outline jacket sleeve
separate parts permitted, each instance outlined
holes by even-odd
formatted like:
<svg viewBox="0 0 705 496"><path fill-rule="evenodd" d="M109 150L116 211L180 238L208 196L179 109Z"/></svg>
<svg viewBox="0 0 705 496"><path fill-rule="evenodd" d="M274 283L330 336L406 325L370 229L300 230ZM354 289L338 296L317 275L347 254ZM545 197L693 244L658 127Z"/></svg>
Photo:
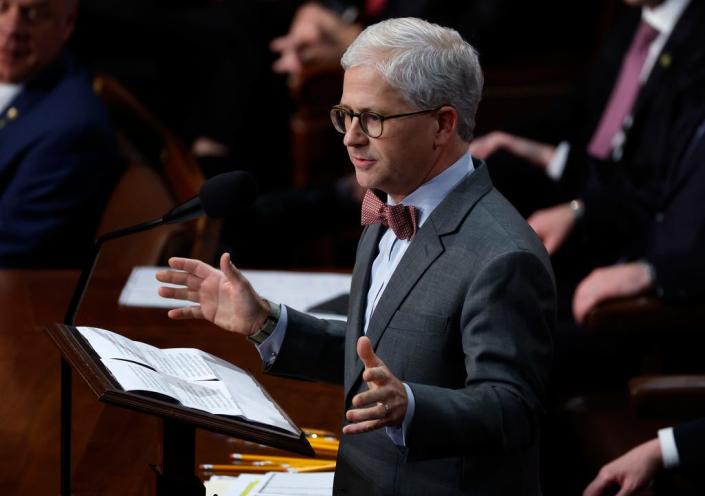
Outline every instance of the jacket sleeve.
<svg viewBox="0 0 705 496"><path fill-rule="evenodd" d="M285 337L276 360L264 370L268 373L301 379L305 379L337 384L343 384L344 366L344 351L346 322L338 321L319 319L287 307L288 320Z"/></svg>
<svg viewBox="0 0 705 496"><path fill-rule="evenodd" d="M705 417L700 419L678 425L674 429L674 436L679 455L680 467L686 467L696 465L702 466L705 458Z"/></svg>

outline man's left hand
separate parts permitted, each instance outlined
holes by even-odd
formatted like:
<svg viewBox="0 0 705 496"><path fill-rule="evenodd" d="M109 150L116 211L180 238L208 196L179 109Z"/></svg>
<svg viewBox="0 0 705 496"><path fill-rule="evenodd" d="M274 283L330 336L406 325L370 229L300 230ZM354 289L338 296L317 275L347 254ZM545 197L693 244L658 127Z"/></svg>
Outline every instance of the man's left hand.
<svg viewBox="0 0 705 496"><path fill-rule="evenodd" d="M556 147L551 145L532 140L501 131L494 131L475 139L469 144L469 150L472 155L483 160L485 160L499 150L506 150L512 154L525 160L531 164L537 166L543 170L547 170L555 155L556 151Z"/></svg>
<svg viewBox="0 0 705 496"><path fill-rule="evenodd" d="M538 210L528 218L528 222L540 238L549 254L553 255L561 246L574 227L576 220L576 213L571 209L570 204L562 204L546 209Z"/></svg>
<svg viewBox="0 0 705 496"><path fill-rule="evenodd" d="M373 351L370 339L364 336L357 341L357 352L365 367L362 378L368 385L369 390L356 395L352 400L353 409L346 411L346 417L351 423L343 428L343 434L356 434L368 432L387 426L393 426L397 427L401 425L407 410L408 400L404 386L389 370Z"/></svg>
<svg viewBox="0 0 705 496"><path fill-rule="evenodd" d="M573 313L577 322L582 324L588 312L599 303L608 299L636 295L650 288L653 283L650 272L643 263L633 262L619 265L594 269L578 286L573 297Z"/></svg>
<svg viewBox="0 0 705 496"><path fill-rule="evenodd" d="M633 449L621 457L602 467L598 475L584 491L583 496L600 496L604 494L614 494L613 487L617 485L620 489L616 496L629 496L636 493L653 479L658 470L663 468L662 454L659 439L653 439Z"/></svg>

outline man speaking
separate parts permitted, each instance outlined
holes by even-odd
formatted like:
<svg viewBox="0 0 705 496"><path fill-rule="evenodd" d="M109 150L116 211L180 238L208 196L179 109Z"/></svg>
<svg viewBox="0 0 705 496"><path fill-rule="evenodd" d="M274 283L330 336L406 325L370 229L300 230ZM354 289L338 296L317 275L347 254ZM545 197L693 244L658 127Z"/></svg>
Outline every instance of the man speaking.
<svg viewBox="0 0 705 496"><path fill-rule="evenodd" d="M540 494L538 475L538 425L551 357L555 291L549 259L536 235L504 198L493 187L484 163L474 164L467 151L482 90L482 76L475 50L454 31L413 18L391 19L365 29L341 59L345 72L341 101L330 111L334 126L342 134L359 183L369 191L363 203L362 222L367 225L358 246L347 323L320 320L260 298L224 253L219 271L199 261L177 258L169 260L174 271L159 272L157 279L184 287L159 289L161 296L191 300L199 305L169 311L171 319L204 318L255 342L270 373L344 384L346 412L334 486L335 494Z"/></svg>

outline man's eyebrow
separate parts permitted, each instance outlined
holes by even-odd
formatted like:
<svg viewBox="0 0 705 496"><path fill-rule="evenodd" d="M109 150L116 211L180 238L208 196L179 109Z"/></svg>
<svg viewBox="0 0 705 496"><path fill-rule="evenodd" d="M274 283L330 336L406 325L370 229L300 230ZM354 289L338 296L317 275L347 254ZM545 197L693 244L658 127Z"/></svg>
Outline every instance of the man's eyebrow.
<svg viewBox="0 0 705 496"><path fill-rule="evenodd" d="M373 109L369 107L363 107L359 109L356 110L349 106L341 102L336 106L342 107L346 109L357 113L362 112L383 113L381 112Z"/></svg>
<svg viewBox="0 0 705 496"><path fill-rule="evenodd" d="M16 3L21 7L36 7L45 5L49 4L49 0L30 0L28 1L24 2L20 1Z"/></svg>
<svg viewBox="0 0 705 496"><path fill-rule="evenodd" d="M20 9L24 10L38 8L46 8L49 4L49 0L32 0L25 2L20 1L15 3Z"/></svg>

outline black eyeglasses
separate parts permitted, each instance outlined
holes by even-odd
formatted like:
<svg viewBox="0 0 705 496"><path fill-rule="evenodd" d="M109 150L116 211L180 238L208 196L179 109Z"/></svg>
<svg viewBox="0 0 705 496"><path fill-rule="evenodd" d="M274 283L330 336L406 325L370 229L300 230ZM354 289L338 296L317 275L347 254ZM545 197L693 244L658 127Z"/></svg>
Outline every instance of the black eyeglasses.
<svg viewBox="0 0 705 496"><path fill-rule="evenodd" d="M340 106L333 106L330 112L331 120L335 129L340 133L345 134L352 124L353 118L358 117L361 131L370 138L379 138L383 132L383 121L391 119L413 116L437 111L445 105L441 105L435 108L413 112L390 115L386 116L375 112L367 111L356 113L347 108Z"/></svg>

